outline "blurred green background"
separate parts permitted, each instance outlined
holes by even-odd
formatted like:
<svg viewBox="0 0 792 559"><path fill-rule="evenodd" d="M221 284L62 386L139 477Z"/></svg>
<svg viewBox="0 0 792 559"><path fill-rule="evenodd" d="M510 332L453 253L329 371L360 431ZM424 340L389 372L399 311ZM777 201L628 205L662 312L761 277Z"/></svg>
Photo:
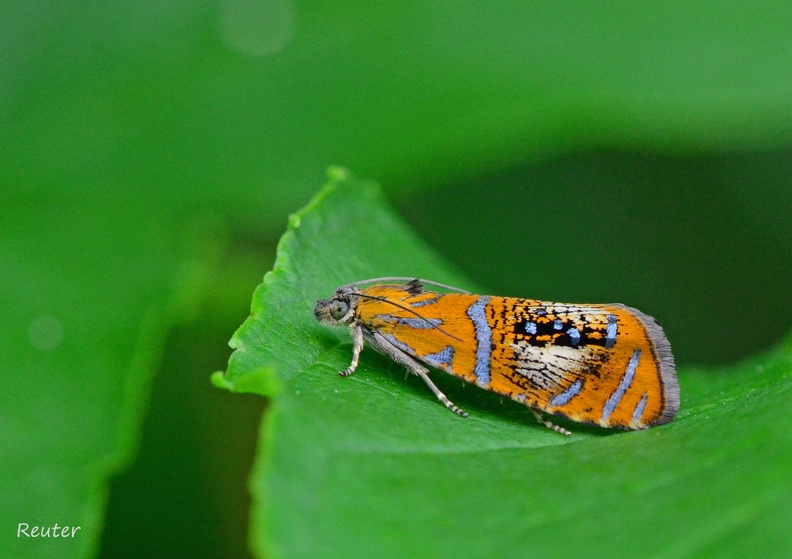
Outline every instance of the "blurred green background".
<svg viewBox="0 0 792 559"><path fill-rule="evenodd" d="M246 557L247 487L263 400L216 391L208 374L226 366L229 336L248 314L252 291L271 264L288 213L306 203L323 182L325 167L338 163L379 182L405 219L448 260L492 293L575 302L623 302L656 316L665 327L680 364L724 364L771 346L790 328L792 257L792 5L785 2L654 3L554 2L302 2L283 0L226 0L218 2L50 2L46 6L12 0L0 7L0 367L0 557ZM19 523L82 525L82 535L72 540L14 538Z"/></svg>

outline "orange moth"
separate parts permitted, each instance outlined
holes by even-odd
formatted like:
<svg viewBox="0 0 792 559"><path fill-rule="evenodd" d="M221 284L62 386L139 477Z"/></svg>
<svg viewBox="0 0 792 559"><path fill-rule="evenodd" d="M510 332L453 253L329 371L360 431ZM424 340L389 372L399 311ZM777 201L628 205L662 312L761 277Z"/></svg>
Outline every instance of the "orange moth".
<svg viewBox="0 0 792 559"><path fill-rule="evenodd" d="M449 401L428 376L430 366L528 406L541 424L567 436L571 432L547 420L541 411L577 422L611 428L642 429L671 422L679 410L679 389L671 347L662 329L654 319L633 308L617 304L600 305L556 303L522 298L474 295L452 287L424 280L405 278L380 278L340 286L330 299L319 299L313 313L324 325L347 325L354 341L351 365L339 374L346 377L355 371L365 342L420 377L447 408L465 418L468 414ZM424 290L425 283L447 292Z"/></svg>

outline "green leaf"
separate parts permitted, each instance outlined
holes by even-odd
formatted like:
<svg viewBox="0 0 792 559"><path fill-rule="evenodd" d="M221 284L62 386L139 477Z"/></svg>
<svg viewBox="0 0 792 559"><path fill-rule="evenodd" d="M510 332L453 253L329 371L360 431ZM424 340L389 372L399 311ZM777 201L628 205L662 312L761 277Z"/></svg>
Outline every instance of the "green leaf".
<svg viewBox="0 0 792 559"><path fill-rule="evenodd" d="M0 208L0 317L3 326L0 341L3 387L0 391L0 522L6 533L0 540L0 557L85 557L94 554L102 531L109 476L121 469L134 453L145 408L151 375L162 350L166 331L179 315L189 315L203 275L208 238L200 238L201 247L185 256L185 244L174 217L167 212L126 200L101 197L95 201L44 200L36 197ZM72 537L16 537L19 523L35 526L79 527ZM196 240L196 231L186 226L186 236Z"/></svg>
<svg viewBox="0 0 792 559"><path fill-rule="evenodd" d="M791 4L784 2L664 2L661 7L651 3L531 2L508 0L467 2L427 1L389 7L343 1L309 6L283 2L261 5L233 0L214 5L195 1L177 7L141 2L103 8L84 0L42 13L23 0L5 1L4 19L16 31L14 53L0 60L0 82L6 85L0 100L1 146L8 174L3 186L25 193L33 182L39 192L73 193L73 184L104 190L121 183L128 191L166 205L178 196L179 205L234 208L227 214L251 224L276 226L283 213L306 195L315 175L330 160L365 168L394 190L402 185L446 184L482 174L482 170L512 167L556 153L594 146L676 152L731 151L788 145L792 87L792 35L787 32Z"/></svg>
<svg viewBox="0 0 792 559"><path fill-rule="evenodd" d="M433 375L440 388L471 415L466 421L447 411L417 378L404 379L403 369L370 350L365 350L357 374L345 379L336 374L350 361L351 345L347 332L330 332L311 315L316 297L328 297L339 284L384 275L412 275L458 284L464 283L395 217L372 184L337 174L311 204L293 217L279 248L275 267L255 293L252 314L231 340L235 348L225 380L232 389L249 390L251 375L272 375L280 391L260 390L274 398L264 426L255 475L252 542L259 556L288 557L551 557L661 557L784 556L792 544L787 522L792 512L792 486L789 475L792 452L788 406L792 393L792 342L759 357L722 370L681 369L682 411L672 424L639 432L616 432L567 424L575 432L569 439L538 425L526 408L438 373Z"/></svg>

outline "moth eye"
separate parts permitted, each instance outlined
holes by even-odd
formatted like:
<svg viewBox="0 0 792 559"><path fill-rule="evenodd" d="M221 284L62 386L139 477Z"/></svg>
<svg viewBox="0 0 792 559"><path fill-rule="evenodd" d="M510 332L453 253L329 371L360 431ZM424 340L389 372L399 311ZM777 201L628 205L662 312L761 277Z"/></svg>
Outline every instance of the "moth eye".
<svg viewBox="0 0 792 559"><path fill-rule="evenodd" d="M349 309L349 304L346 302L340 301L336 301L331 304L330 313L333 319L337 320L341 320L345 316Z"/></svg>

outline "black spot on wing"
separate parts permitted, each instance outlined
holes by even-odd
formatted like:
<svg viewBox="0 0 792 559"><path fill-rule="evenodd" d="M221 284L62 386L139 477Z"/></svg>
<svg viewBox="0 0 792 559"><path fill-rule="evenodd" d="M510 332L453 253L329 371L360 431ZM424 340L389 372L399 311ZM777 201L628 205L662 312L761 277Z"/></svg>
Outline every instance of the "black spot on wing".
<svg viewBox="0 0 792 559"><path fill-rule="evenodd" d="M419 279L415 279L405 284L404 289L408 294L413 295L418 295L424 293L424 287Z"/></svg>
<svg viewBox="0 0 792 559"><path fill-rule="evenodd" d="M607 341L601 328L596 329L587 324L581 326L568 318L559 318L552 320L545 319L543 314L537 312L535 317L526 317L514 322L513 333L517 339L532 346L543 347L549 344L559 346L578 348L586 346L599 346L606 347ZM548 336L552 341L548 342Z"/></svg>

